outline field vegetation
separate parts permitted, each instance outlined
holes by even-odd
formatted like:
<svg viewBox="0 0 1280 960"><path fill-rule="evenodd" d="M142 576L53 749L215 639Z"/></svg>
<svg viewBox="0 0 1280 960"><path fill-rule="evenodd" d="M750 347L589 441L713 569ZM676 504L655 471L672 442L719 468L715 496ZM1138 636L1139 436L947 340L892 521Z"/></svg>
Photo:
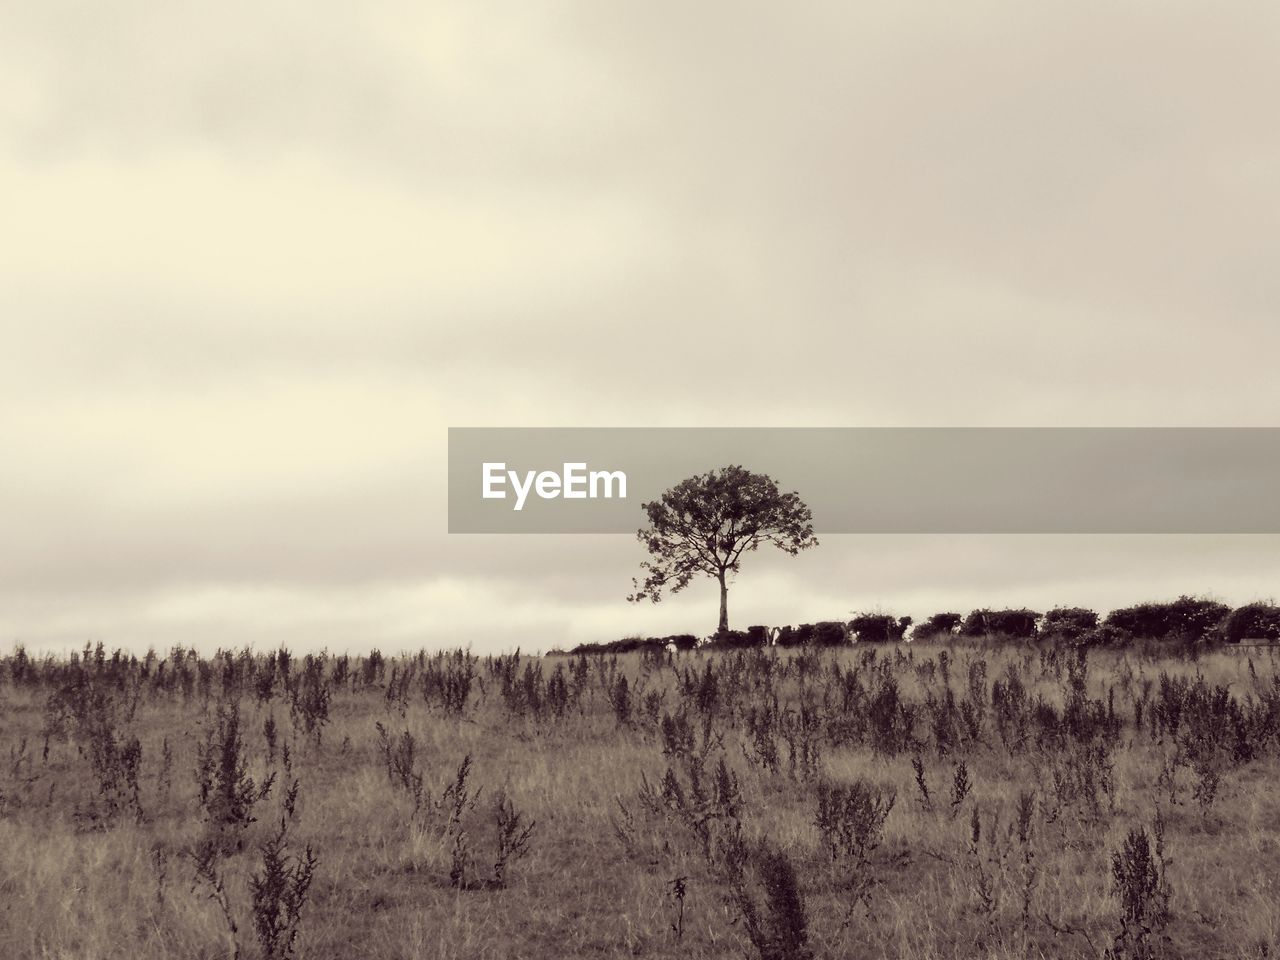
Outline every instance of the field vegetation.
<svg viewBox="0 0 1280 960"><path fill-rule="evenodd" d="M680 650L649 646L627 653L477 657L464 650L389 657L174 650L138 658L91 648L70 659L32 659L19 649L0 663L0 886L4 891L0 957L226 958L808 957L1274 957L1280 948L1280 661L1275 648L1209 642L1081 643L1108 625L1062 613L1027 637L950 630L919 641Z"/></svg>

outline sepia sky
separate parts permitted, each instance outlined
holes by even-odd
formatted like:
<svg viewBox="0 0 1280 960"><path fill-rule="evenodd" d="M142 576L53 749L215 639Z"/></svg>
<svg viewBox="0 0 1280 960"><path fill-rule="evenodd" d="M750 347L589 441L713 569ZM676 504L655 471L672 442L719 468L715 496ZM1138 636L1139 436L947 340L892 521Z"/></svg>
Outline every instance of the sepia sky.
<svg viewBox="0 0 1280 960"><path fill-rule="evenodd" d="M625 604L642 550L630 537L450 537L444 532L447 426L1275 426L1280 408L1279 131L1280 9L1275 3L806 3L538 2L95 4L0 2L0 646L202 646L543 648L634 633L710 632L717 599L707 584L653 608ZM831 537L801 558L752 556L729 597L732 622L794 623L876 608L917 615L989 605L1117 604L1201 591L1235 603L1280 593L1280 537L944 537Z"/></svg>

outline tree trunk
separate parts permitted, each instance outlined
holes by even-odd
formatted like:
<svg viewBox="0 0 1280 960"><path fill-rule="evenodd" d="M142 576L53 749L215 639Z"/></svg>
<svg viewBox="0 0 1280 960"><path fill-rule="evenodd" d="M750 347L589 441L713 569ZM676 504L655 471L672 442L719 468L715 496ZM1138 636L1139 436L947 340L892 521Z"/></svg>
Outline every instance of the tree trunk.
<svg viewBox="0 0 1280 960"><path fill-rule="evenodd" d="M722 634L728 631L727 602L727 588L726 579L723 572L719 575L720 595L720 605L718 633Z"/></svg>

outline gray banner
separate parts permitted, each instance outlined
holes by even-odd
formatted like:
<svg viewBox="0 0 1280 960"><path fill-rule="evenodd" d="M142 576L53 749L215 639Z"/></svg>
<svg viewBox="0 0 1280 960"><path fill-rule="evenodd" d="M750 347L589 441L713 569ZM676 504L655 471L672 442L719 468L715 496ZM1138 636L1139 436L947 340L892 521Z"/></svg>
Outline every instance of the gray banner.
<svg viewBox="0 0 1280 960"><path fill-rule="evenodd" d="M812 509L817 533L1280 533L1280 428L449 428L449 532L454 533L634 533L645 520L640 506L685 478L733 463L773 477L784 491L795 490Z"/></svg>

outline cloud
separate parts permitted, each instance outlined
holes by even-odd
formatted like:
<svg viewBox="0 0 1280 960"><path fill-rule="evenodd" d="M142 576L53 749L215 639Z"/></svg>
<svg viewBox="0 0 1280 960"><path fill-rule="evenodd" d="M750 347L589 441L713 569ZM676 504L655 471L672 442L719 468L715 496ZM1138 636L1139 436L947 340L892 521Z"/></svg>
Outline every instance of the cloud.
<svg viewBox="0 0 1280 960"><path fill-rule="evenodd" d="M581 637L702 622L698 596L644 611L621 605L639 549L624 538L450 538L444 535L444 430L448 425L1272 425L1280 291L1271 253L1280 220L1280 134L1272 120L1280 13L1269 3L1037 6L990 0L949 11L933 3L780 5L551 2L189 5L134 0L98 10L57 0L0 9L0 337L0 637L227 638L452 642L469 621L494 645L508 636ZM799 567L767 561L736 592L743 616L795 621L870 602L910 608L985 603L992 596L1105 604L1192 589L1251 599L1273 574L1268 540L902 540L829 544Z"/></svg>

